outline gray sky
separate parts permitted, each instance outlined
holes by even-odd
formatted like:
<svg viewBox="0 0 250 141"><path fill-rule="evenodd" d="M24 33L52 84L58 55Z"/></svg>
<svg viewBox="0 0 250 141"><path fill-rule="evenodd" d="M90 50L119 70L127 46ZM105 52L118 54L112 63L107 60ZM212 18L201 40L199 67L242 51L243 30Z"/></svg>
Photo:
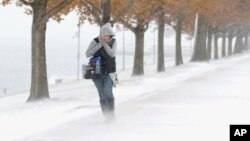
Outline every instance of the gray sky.
<svg viewBox="0 0 250 141"><path fill-rule="evenodd" d="M19 40L25 40L29 39L30 41L31 32L31 28L32 16L24 14L24 8L17 7L13 4L5 7L0 6L0 40L6 39L9 40L14 40L12 39ZM77 25L77 18L75 14L76 13L72 13L66 17L65 16L65 20L60 23L54 22L56 21L51 21L48 23L47 30L47 38L61 39L66 38L72 38L77 30L76 23ZM93 28L90 30L94 31L98 28L95 26L91 26L86 29L88 29Z"/></svg>

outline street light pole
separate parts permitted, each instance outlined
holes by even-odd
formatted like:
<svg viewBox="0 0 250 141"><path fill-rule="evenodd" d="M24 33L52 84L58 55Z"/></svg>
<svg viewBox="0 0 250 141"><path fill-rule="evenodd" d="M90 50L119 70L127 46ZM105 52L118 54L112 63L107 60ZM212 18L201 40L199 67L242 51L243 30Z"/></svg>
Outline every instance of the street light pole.
<svg viewBox="0 0 250 141"><path fill-rule="evenodd" d="M123 25L123 70L125 70L125 30L124 32L125 29Z"/></svg>
<svg viewBox="0 0 250 141"><path fill-rule="evenodd" d="M154 39L153 43L154 41L153 46L153 64L155 64L156 60L155 62L156 58L156 37L155 32L156 34L156 27L153 31L154 37L153 37Z"/></svg>
<svg viewBox="0 0 250 141"><path fill-rule="evenodd" d="M81 24L80 26L80 20L77 26L78 26L78 31L77 35L78 41L77 56L77 80L81 79L80 78L79 73L80 67L79 69L80 65L80 30L81 26L80 28Z"/></svg>

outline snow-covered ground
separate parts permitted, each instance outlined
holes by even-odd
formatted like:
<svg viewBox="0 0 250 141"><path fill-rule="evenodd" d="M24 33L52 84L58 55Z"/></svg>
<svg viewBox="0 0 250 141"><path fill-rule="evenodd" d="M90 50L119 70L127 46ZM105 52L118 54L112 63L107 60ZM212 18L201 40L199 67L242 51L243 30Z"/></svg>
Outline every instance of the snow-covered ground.
<svg viewBox="0 0 250 141"><path fill-rule="evenodd" d="M117 119L116 123L109 125L103 124L103 117L100 110L97 91L91 81L84 80L55 85L50 88L50 93L51 99L34 103L25 103L29 93L21 93L9 96L4 96L0 97L0 140L3 141L181 141L185 140L190 141L229 141L229 124L250 124L250 114L248 112L250 105L250 91L249 87L250 77L250 53L244 54L207 63L187 63L179 67L171 66L167 66L166 72L156 74L156 65L146 66L144 77L130 77L131 70L119 72L120 83L114 90L116 101L116 111Z"/></svg>

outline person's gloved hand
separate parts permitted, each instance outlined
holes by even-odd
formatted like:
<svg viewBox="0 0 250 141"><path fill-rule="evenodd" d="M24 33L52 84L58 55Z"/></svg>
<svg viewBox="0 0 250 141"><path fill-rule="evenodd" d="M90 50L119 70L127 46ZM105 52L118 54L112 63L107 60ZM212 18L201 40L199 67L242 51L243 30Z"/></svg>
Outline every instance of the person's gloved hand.
<svg viewBox="0 0 250 141"><path fill-rule="evenodd" d="M101 38L100 43L103 45L108 44L103 40Z"/></svg>
<svg viewBox="0 0 250 141"><path fill-rule="evenodd" d="M102 49L102 45L103 46L101 42L100 42L98 43L97 43L96 47L100 49L101 47Z"/></svg>

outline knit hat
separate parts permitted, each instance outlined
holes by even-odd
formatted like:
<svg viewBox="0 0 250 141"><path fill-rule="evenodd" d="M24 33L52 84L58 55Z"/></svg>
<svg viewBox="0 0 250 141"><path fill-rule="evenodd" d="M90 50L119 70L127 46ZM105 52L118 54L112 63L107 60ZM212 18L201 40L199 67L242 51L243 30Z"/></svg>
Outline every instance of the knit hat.
<svg viewBox="0 0 250 141"><path fill-rule="evenodd" d="M106 35L115 36L115 34L112 29L112 27L110 23L106 23L106 24L102 26L100 32L100 36Z"/></svg>

